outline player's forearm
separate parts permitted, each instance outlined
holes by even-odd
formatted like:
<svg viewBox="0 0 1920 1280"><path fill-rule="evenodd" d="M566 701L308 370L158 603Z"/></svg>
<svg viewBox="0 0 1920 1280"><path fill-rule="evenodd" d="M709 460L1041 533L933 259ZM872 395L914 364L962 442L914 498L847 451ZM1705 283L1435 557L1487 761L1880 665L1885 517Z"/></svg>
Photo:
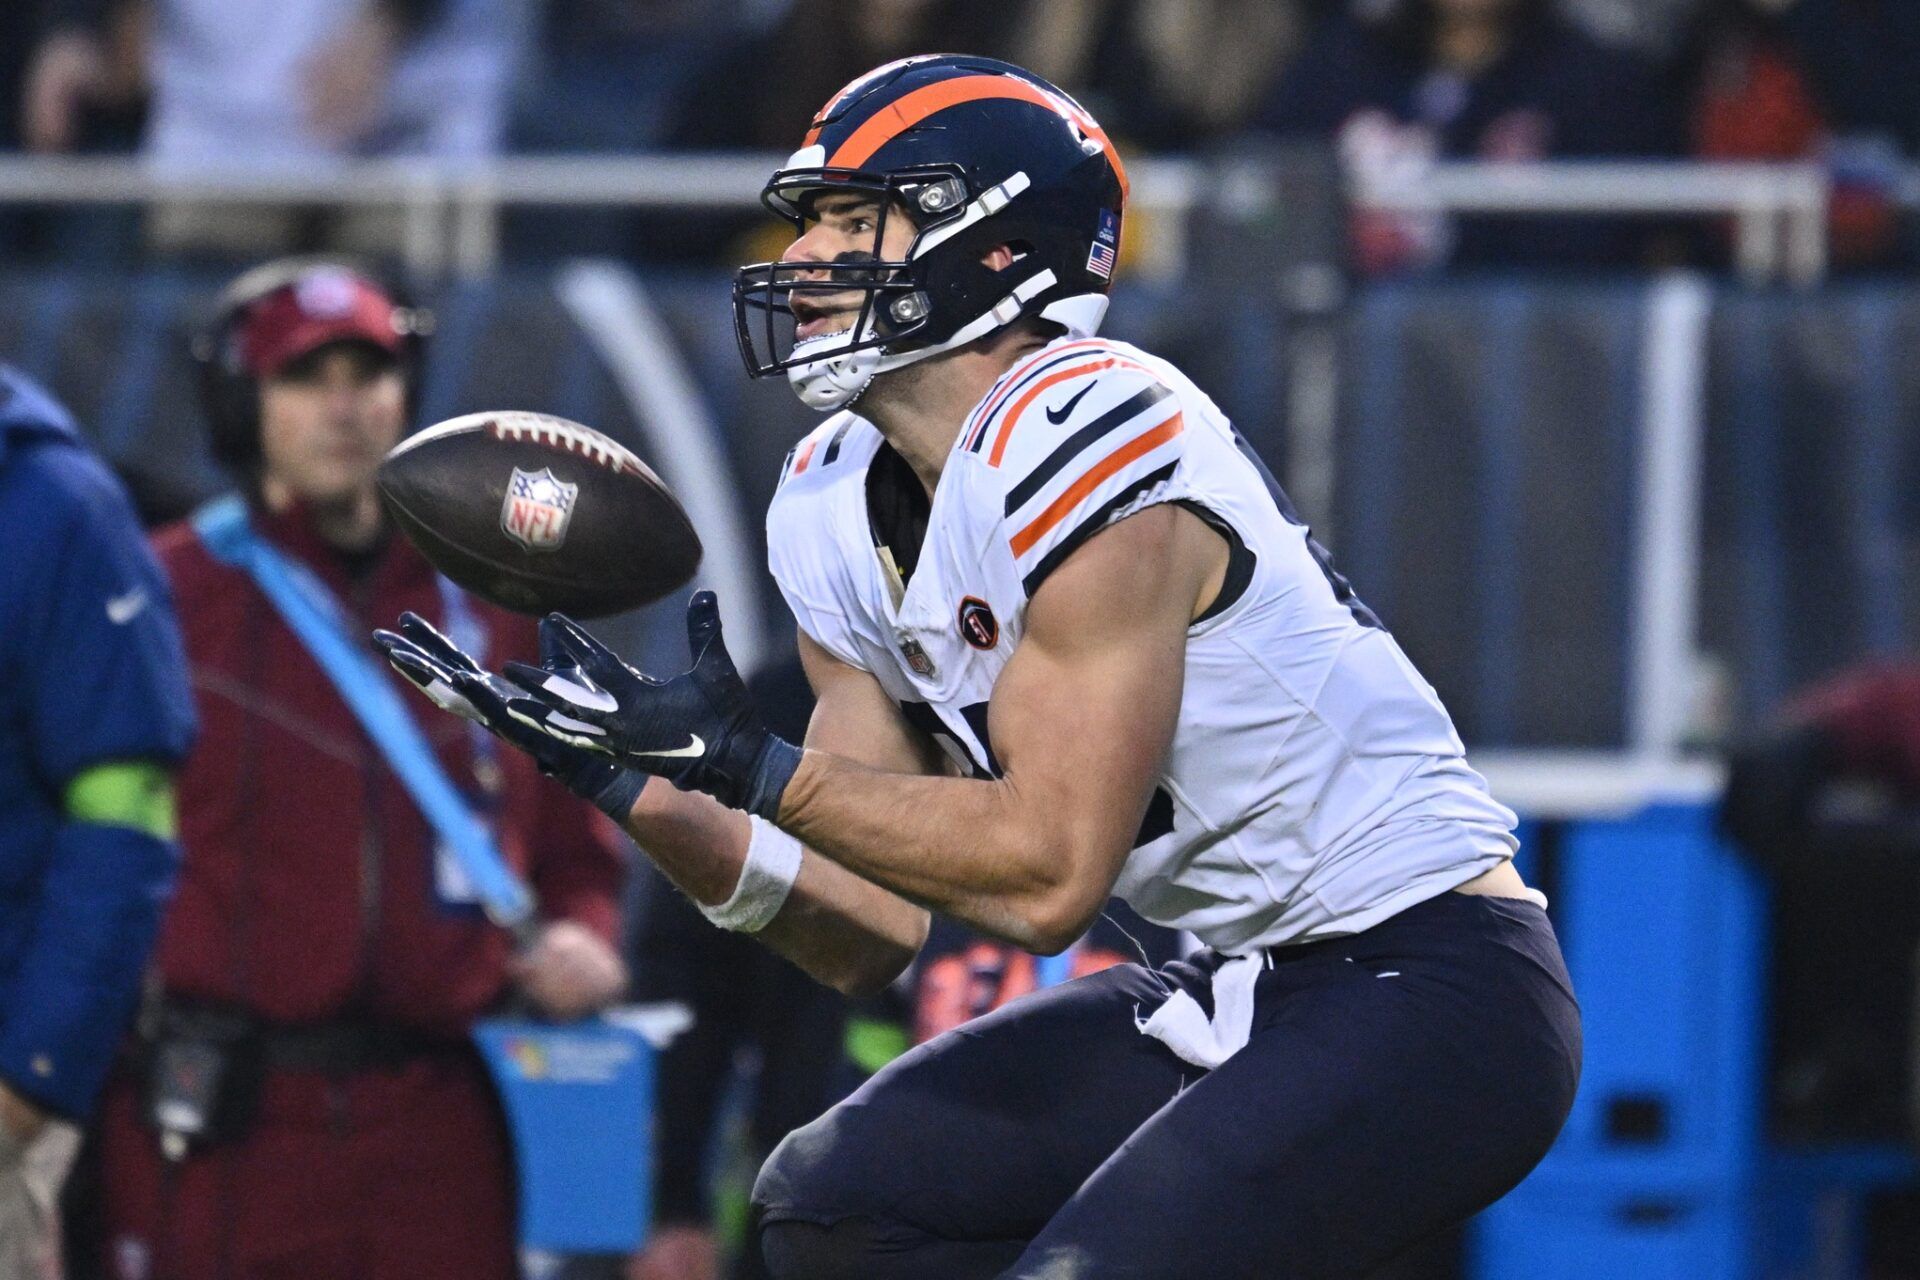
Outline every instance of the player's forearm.
<svg viewBox="0 0 1920 1280"><path fill-rule="evenodd" d="M804 855L798 879L777 916L755 937L820 982L851 994L869 993L885 986L909 965L925 939L928 923L925 910L809 851ZM645 788L624 827L674 884L699 903L711 907L728 901L739 883L750 833L746 817L697 794L681 792L660 780Z"/></svg>
<svg viewBox="0 0 1920 1280"><path fill-rule="evenodd" d="M1082 933L1107 898L1107 883L1092 869L1108 859L1043 805L1029 802L1009 780L918 777L879 771L827 752L809 750L783 796L778 825L850 872L998 938L1037 952L1057 952Z"/></svg>

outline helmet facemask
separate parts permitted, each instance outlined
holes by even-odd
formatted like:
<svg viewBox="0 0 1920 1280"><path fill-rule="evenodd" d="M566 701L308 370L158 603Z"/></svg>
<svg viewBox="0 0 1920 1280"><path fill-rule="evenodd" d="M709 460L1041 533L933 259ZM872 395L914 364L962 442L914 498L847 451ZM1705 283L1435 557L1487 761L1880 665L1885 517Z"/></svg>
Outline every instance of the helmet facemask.
<svg viewBox="0 0 1920 1280"><path fill-rule="evenodd" d="M806 234L813 202L830 194L870 194L878 203L872 252L849 252L833 262L772 262L742 268L736 275L733 297L737 337L751 377L785 372L801 399L815 409L832 410L852 402L876 374L909 364L971 341L1014 317L1010 314L978 317L962 328L936 314L939 277L956 269L986 273L986 267L939 260L972 252L966 244L993 233L978 225L1003 207L1027 185L1024 174L976 197L957 166L931 166L882 174L834 169L790 169L777 174L762 197L769 208ZM846 312L852 295L860 297L853 323L833 332L799 337L798 329L831 298L831 312ZM909 217L916 233L903 258L887 259L881 252L890 219ZM1043 281L1009 286L1029 295L1053 283L1050 275ZM927 252L960 237L950 253L929 259Z"/></svg>
<svg viewBox="0 0 1920 1280"><path fill-rule="evenodd" d="M815 202L833 195L869 195L877 204L871 249L846 251L830 262L768 262L742 268L736 275L733 294L736 334L751 377L787 372L803 400L820 408L832 408L849 401L872 375L885 348L908 342L927 326L931 309L915 274L912 246L904 258L888 259L882 252L891 220L910 216L917 246L926 230L954 217L966 202L966 184L955 170L880 175L847 170L815 169L779 173L762 196L768 208L806 235ZM798 332L808 320L837 316L857 306L852 322L830 332L801 337ZM808 394L811 381L824 380L818 394Z"/></svg>

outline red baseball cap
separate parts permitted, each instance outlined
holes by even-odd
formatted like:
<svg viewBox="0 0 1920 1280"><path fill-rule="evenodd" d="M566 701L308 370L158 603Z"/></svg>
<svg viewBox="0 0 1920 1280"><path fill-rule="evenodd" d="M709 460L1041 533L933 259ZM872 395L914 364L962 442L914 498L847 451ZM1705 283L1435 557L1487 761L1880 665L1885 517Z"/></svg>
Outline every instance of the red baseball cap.
<svg viewBox="0 0 1920 1280"><path fill-rule="evenodd" d="M365 342L398 359L405 339L406 313L387 293L369 279L344 268L319 265L249 306L239 334L239 353L246 371L255 378L274 378L292 362L328 344L340 341Z"/></svg>

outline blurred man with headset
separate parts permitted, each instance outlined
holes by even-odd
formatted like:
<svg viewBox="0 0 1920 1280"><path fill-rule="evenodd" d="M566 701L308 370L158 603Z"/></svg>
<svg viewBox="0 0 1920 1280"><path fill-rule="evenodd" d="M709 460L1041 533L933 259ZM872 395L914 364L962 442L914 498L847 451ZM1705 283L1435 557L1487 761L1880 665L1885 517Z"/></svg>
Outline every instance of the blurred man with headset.
<svg viewBox="0 0 1920 1280"><path fill-rule="evenodd" d="M231 285L196 349L216 451L243 482L243 491L156 535L157 550L176 591L206 734L181 775L182 877L158 947L156 985L131 1062L108 1095L102 1144L108 1274L124 1280L273 1276L291 1280L503 1280L516 1274L510 1151L491 1085L466 1035L474 1019L516 994L547 1017L576 1018L618 998L626 978L613 946L621 866L612 827L563 790L534 786L536 763L432 712L376 716L386 669L359 652L372 623L409 609L499 655L532 651L532 625L464 596L390 529L373 487L377 464L406 431L425 318L376 279L342 264L293 259L260 266ZM534 887L547 923L518 946L488 920L417 782L422 765L485 823L505 860Z"/></svg>

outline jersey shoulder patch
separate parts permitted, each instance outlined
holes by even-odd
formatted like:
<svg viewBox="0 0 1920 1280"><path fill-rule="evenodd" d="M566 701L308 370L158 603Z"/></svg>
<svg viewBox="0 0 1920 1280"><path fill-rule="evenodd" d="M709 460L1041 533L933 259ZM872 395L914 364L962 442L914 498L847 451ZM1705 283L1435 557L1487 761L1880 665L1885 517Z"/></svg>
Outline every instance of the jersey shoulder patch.
<svg viewBox="0 0 1920 1280"><path fill-rule="evenodd" d="M1182 455L1184 424L1176 392L1141 354L1122 344L1093 340L1056 345L1015 370L980 407L976 429L976 460L998 475L1005 532L1028 595L1086 538L1145 503L1167 498Z"/></svg>

